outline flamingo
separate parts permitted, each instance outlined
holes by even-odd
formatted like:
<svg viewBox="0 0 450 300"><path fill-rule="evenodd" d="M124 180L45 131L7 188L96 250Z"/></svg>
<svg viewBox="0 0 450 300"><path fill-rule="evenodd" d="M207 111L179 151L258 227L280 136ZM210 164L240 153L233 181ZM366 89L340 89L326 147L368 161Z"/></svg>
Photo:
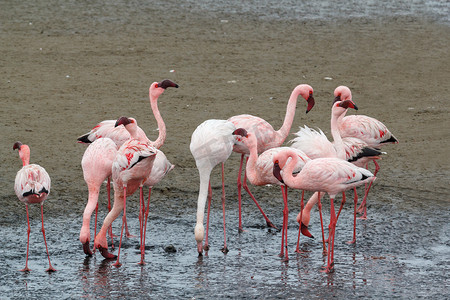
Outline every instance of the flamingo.
<svg viewBox="0 0 450 300"><path fill-rule="evenodd" d="M216 165L222 163L222 199L224 238L224 247L220 250L224 253L228 252L226 241L225 210L224 164L232 152L233 147L242 135L246 134L244 130L236 128L233 123L225 120L210 119L203 122L196 128L192 135L190 145L190 150L196 162L196 165L199 172L200 182L197 209L197 219L194 231L199 256L202 256L203 250L208 251L209 247L208 240L209 216L212 194L211 196L210 176L211 172ZM205 231L203 223L205 206L208 198L208 211L206 233L205 244L202 245L205 234Z"/></svg>
<svg viewBox="0 0 450 300"><path fill-rule="evenodd" d="M282 238L280 257L284 257L284 249L286 248L285 261L289 260L287 248L287 235L288 213L287 190L286 186L279 181L273 174L273 161L272 163L273 156L281 151L290 149L295 152L299 158L298 163L294 168L294 172L299 172L306 162L310 160L310 159L303 151L287 147L277 147L268 149L258 156L257 149L257 140L254 133L249 133L242 138L242 142L247 146L250 151L250 154L246 164L246 172L244 178L244 187L253 200L254 197L245 183L246 183L247 177L251 183L258 186L270 184L276 184L280 185L284 203L283 217Z"/></svg>
<svg viewBox="0 0 450 300"><path fill-rule="evenodd" d="M371 117L363 115L357 115L345 116L345 112L338 120L338 128L340 133L343 138L348 137L355 137L367 143L369 147L379 148L387 144L397 144L398 140L381 121ZM334 102L353 99L350 89L345 86L340 86L335 89L334 94L335 97ZM363 213L362 219L367 219L367 212L366 203L368 191L370 190L372 184L369 184L362 202L358 210L358 211ZM375 167L374 175L376 176L380 168L376 160L373 160Z"/></svg>
<svg viewBox="0 0 450 300"><path fill-rule="evenodd" d="M349 108L358 109L352 100L347 100L335 103L332 105L331 121L331 131L333 138L333 143L329 141L325 135L321 130L317 131L306 126L302 128L296 133L297 137L290 141L292 147L302 150L312 159L327 157L334 157L346 160L360 167L372 159L378 159L382 152L370 147L364 142L356 138L341 138L337 126L337 122L340 116ZM299 248L300 228L306 227L302 232L308 232L307 228L310 220L310 212L312 208L319 200L319 193L315 192L307 203L304 209L298 214L297 219L300 225L296 251L299 252ZM353 234L352 244L356 241L356 209L357 197L356 188L354 188L354 199L355 205ZM318 213L322 214L320 208ZM345 192L343 196L345 200Z"/></svg>
<svg viewBox="0 0 450 300"><path fill-rule="evenodd" d="M330 199L330 219L328 240L327 263L326 272L332 272L334 264L334 249L335 233L337 218L334 207L334 199L337 194L347 190L375 180L375 176L369 171L363 168L360 168L344 160L337 158L319 158L308 161L299 173L294 178L293 174L294 168L298 161L298 156L291 150L285 150L276 154L273 158L274 168L273 167L274 176L284 183L288 187L316 192L316 191L329 193ZM343 201L340 205L342 209ZM292 160L288 161L289 157Z"/></svg>
<svg viewBox="0 0 450 300"><path fill-rule="evenodd" d="M97 223L98 198L101 185L106 179L108 180L107 184L108 198L109 200L110 182L110 178L112 174L112 165L117 153L116 145L110 138L98 138L88 146L84 154L81 162L82 166L84 179L88 187L89 194L88 201L83 214L83 223L80 232L80 242L82 243L84 252L89 256L92 256L92 252L89 245L90 241L90 218L95 208L96 213L95 218L95 229L94 236L96 235ZM108 201L108 207L110 211L110 204Z"/></svg>
<svg viewBox="0 0 450 300"><path fill-rule="evenodd" d="M302 84L295 87L290 96L287 107L285 118L282 127L276 132L269 123L261 118L251 115L246 114L234 116L227 120L231 122L238 128L243 128L250 132L254 132L256 136L258 153L261 153L268 149L281 146L288 135L294 119L298 95L302 96L308 103L306 113L308 113L314 106L313 88L306 84ZM241 186L242 188L241 178L242 168L245 155L249 153L249 149L240 142L233 147L233 152L241 153L241 157L237 180L239 209L239 232L243 231L242 225L241 208ZM269 227L275 227L263 212L255 198L253 200L263 215ZM245 180L243 185L246 185Z"/></svg>
<svg viewBox="0 0 450 300"><path fill-rule="evenodd" d="M52 272L56 271L51 264L46 238L44 226L43 205L50 192L51 180L48 174L44 168L36 164L30 164L30 147L18 141L13 144L13 150L18 149L19 155L24 166L16 173L14 189L19 200L25 204L26 208L28 229L27 232L27 246L26 263L25 268L20 271L28 272L31 271L28 266L30 235L31 230L30 225L28 208L28 204L40 203L41 208L42 231L47 254L49 263L49 268L45 271Z"/></svg>
<svg viewBox="0 0 450 300"><path fill-rule="evenodd" d="M167 158L163 152L159 150L156 155L155 158L150 175L146 179L141 186L145 186L149 188L149 191L147 205L146 207L142 200L140 204L141 208L140 213L141 245L141 259L140 264L144 264L145 250L145 244L146 228L149 211L149 205L150 201L151 193L153 186L160 182L174 167ZM141 137L137 135L137 128L138 128L136 120L134 118L120 117L116 122L115 126L117 127L121 125L129 132L132 137L137 139L142 142L148 142L148 139L140 140Z"/></svg>
<svg viewBox="0 0 450 300"><path fill-rule="evenodd" d="M123 209L122 227L117 257L117 261L113 265L118 267L121 265L119 261L124 225L126 218L126 197L133 194L142 184L150 174L156 154L158 150L154 147L146 143L141 142L136 139L130 139L120 147L112 166L112 174L114 189L114 203L112 209L105 218L102 226L94 241L94 247L98 249L105 258L115 258L116 256L108 252L107 246L106 235L107 230Z"/></svg>
<svg viewBox="0 0 450 300"><path fill-rule="evenodd" d="M157 102L159 97L167 88L172 87L179 88L178 84L166 79L160 82L153 82L149 88L149 97L150 103L153 113L158 125L159 133L158 137L155 142L150 141L143 130L138 126L136 120L132 118L130 118L135 124L136 126L127 130L124 126L115 126L117 120L106 120L99 123L89 132L77 138L79 143L84 143L88 144L92 143L97 139L106 137L109 138L115 142L117 149L125 142L131 138L130 130L134 133L135 138L143 142L150 143L158 149L163 145L166 135L166 127L158 108ZM110 208L110 185L108 180L107 188L108 194L108 208ZM129 232L127 224L125 221L126 236L128 237L132 236ZM102 167L107 169L107 166Z"/></svg>

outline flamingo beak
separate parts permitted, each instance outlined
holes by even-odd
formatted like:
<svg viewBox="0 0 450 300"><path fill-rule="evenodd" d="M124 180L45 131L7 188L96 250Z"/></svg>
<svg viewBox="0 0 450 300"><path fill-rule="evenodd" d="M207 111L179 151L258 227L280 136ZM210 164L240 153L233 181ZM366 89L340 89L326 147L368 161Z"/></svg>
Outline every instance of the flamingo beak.
<svg viewBox="0 0 450 300"><path fill-rule="evenodd" d="M306 100L308 104L307 107L306 113L307 113L313 108L315 104L315 100L312 94L310 94L307 100Z"/></svg>
<svg viewBox="0 0 450 300"><path fill-rule="evenodd" d="M341 101L341 96L339 95L334 98L333 104L337 102Z"/></svg>
<svg viewBox="0 0 450 300"><path fill-rule="evenodd" d="M123 126L130 124L131 122L132 121L128 118L123 116L121 117L116 121L115 126L116 127L120 125L125 125Z"/></svg>
<svg viewBox="0 0 450 300"><path fill-rule="evenodd" d="M284 182L281 176L281 170L278 163L276 163L278 162L274 163L273 172L274 177L282 183L284 184Z"/></svg>
<svg viewBox="0 0 450 300"><path fill-rule="evenodd" d="M83 244L83 249L84 253L90 257L93 255L93 254L90 248L89 241L87 241L87 242Z"/></svg>
<svg viewBox="0 0 450 300"><path fill-rule="evenodd" d="M197 242L197 244L198 252L199 256L203 256L203 248L201 240L200 242Z"/></svg>
<svg viewBox="0 0 450 300"><path fill-rule="evenodd" d="M104 248L100 246L98 246L98 248L102 256L107 259L113 259L117 258L117 256L111 253L109 253L107 248Z"/></svg>
<svg viewBox="0 0 450 300"><path fill-rule="evenodd" d="M158 82L158 87L165 89L169 87L173 87L178 88L179 86L179 85L175 83L170 80L166 79L167 80L164 80L159 83Z"/></svg>
<svg viewBox="0 0 450 300"><path fill-rule="evenodd" d="M308 227L309 226L304 225L302 221L301 223L301 233L305 236L306 236L310 238L314 238L314 236L309 232Z"/></svg>

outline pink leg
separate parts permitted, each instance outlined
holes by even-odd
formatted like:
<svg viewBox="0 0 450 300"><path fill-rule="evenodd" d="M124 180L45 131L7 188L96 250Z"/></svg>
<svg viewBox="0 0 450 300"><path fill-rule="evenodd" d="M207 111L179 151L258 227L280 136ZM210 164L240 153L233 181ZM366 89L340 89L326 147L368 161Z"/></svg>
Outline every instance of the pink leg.
<svg viewBox="0 0 450 300"><path fill-rule="evenodd" d="M149 207L151 195L151 191L152 189L150 186L149 190L148 201L145 213L145 219L143 232L144 234L143 244L143 248L142 261L144 265L146 263L143 261L145 257L145 249L146 233L147 223L149 212Z"/></svg>
<svg viewBox="0 0 450 300"><path fill-rule="evenodd" d="M207 218L205 243L203 248L205 251L206 252L209 250L208 236L209 228L210 210L211 206L212 192L211 185L209 181L208 194L208 203ZM205 253L206 256L207 253Z"/></svg>
<svg viewBox="0 0 450 300"><path fill-rule="evenodd" d="M329 229L328 246L327 265L326 272L328 273L332 272L334 264L334 241L335 231L337 219L334 207L334 199L330 199L331 208L330 209L330 220Z"/></svg>
<svg viewBox="0 0 450 300"><path fill-rule="evenodd" d="M354 219L353 234L353 238L352 240L347 242L347 243L352 244L356 243L356 223L357 205L358 197L356 187L354 189Z"/></svg>
<svg viewBox="0 0 450 300"><path fill-rule="evenodd" d="M302 190L301 202L300 219L299 227L298 236L297 244L295 252L300 253L302 253L299 248L300 237L302 228L302 220L304 205L304 190Z"/></svg>
<svg viewBox="0 0 450 300"><path fill-rule="evenodd" d="M262 214L265 220L268 227L274 228L278 230L278 228L271 222L262 209L253 195L250 191L248 186L247 183L247 179L246 174L244 174L244 178L243 185L244 188L250 196Z"/></svg>
<svg viewBox="0 0 450 300"><path fill-rule="evenodd" d="M42 231L45 245L47 254L48 255L49 267L46 271L49 272L53 272L57 270L53 268L51 264L48 249L46 239L44 225L43 207L43 205L41 205L41 213L42 227Z"/></svg>
<svg viewBox="0 0 450 300"><path fill-rule="evenodd" d="M143 235L144 225L144 217L145 205L143 197L143 190L141 186L140 191L139 200L140 204L139 215L140 237L140 245L141 259L139 263L137 263L142 265L144 264L143 260L143 243L144 239Z"/></svg>
<svg viewBox="0 0 450 300"><path fill-rule="evenodd" d="M121 265L120 261L119 263L119 259L120 253L122 240L123 234L124 229L126 220L126 186L124 186L124 203L123 212L123 216L122 221L123 219L122 225L120 239L118 252L117 257L117 261L112 265L119 268Z"/></svg>
<svg viewBox="0 0 450 300"><path fill-rule="evenodd" d="M31 271L28 267L29 248L30 231L31 232L29 217L28 206L26 203L27 220L28 227L27 232L27 249L26 260L26 264L25 268L20 271L28 272Z"/></svg>
<svg viewBox="0 0 450 300"><path fill-rule="evenodd" d="M283 196L284 205L283 216L284 222L283 220L284 225L284 229L285 247L285 254L286 252L285 259L283 260L287 261L289 260L288 253L288 242L287 238L288 234L287 235L288 229L288 212L289 214L288 206L288 202L287 187L282 185L282 189L284 187Z"/></svg>
<svg viewBox="0 0 450 300"><path fill-rule="evenodd" d="M320 217L321 227L322 235L323 249L323 253L325 254L327 253L327 249L325 245L324 231L323 226L322 209L322 205L320 199L320 191L318 194L318 208Z"/></svg>
<svg viewBox="0 0 450 300"><path fill-rule="evenodd" d="M346 196L345 192L342 192L343 199L339 210L337 215L337 219L338 219L344 204L345 204L346 200Z"/></svg>
<svg viewBox="0 0 450 300"><path fill-rule="evenodd" d="M367 205L366 207L367 196L373 183L373 182L374 181L370 182L366 190L365 189L365 194L362 202L358 208L358 213L362 213L364 215L359 218L361 219L367 219ZM375 177L380 168L379 164L375 161L377 160L373 160L375 167L374 175Z"/></svg>
<svg viewBox="0 0 450 300"><path fill-rule="evenodd" d="M107 188L108 206L108 212L112 211L111 210L111 193L110 182L111 178L109 177L108 176L107 183ZM112 230L112 224L109 228L109 233L111 240L111 248L114 249L113 235Z"/></svg>
<svg viewBox="0 0 450 300"><path fill-rule="evenodd" d="M225 193L224 174L224 163L222 163L222 197L223 215L223 221L224 239L224 247L220 250L225 254L229 252L226 242L226 234L225 215Z"/></svg>
<svg viewBox="0 0 450 300"><path fill-rule="evenodd" d="M242 185L241 180L241 176L244 158L245 154L242 154L241 157L238 175L237 181L238 195L239 213L239 225L238 230L239 232L243 232L242 222L241 205L241 189Z"/></svg>
<svg viewBox="0 0 450 300"><path fill-rule="evenodd" d="M285 237L284 239L285 233L285 226L286 220L284 212L284 209L283 211L283 220L281 238L281 248L280 252L279 257L284 257L284 253L285 247L284 242L285 244ZM285 198L285 194L284 192L285 186L283 185L281 185L281 190L283 199L283 203L285 203L284 198Z"/></svg>
<svg viewBox="0 0 450 300"><path fill-rule="evenodd" d="M95 217L94 232L94 238L97 234L97 226L98 210L98 202L97 202L95 210ZM95 247L95 245L93 250L95 253L96 248ZM90 249L88 252L88 253L85 254L89 254ZM92 254L92 253L90 254L91 256Z"/></svg>

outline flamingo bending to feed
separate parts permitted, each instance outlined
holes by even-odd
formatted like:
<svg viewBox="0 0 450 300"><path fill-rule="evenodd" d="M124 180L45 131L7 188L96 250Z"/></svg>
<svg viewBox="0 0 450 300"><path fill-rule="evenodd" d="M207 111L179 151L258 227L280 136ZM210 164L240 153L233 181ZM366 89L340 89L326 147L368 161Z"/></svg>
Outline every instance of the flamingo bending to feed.
<svg viewBox="0 0 450 300"><path fill-rule="evenodd" d="M109 200L110 182L110 178L112 174L112 165L117 153L116 145L110 138L99 138L88 146L84 154L81 162L82 166L84 179L88 187L89 194L88 201L83 214L83 223L80 232L80 242L82 243L84 252L89 256L92 256L92 252L89 245L90 241L90 221L94 208L96 212L95 217L95 227L94 236L95 238L97 227L97 222L98 200L100 188L103 182L107 179L108 181L107 185L108 197ZM110 211L110 202L108 202L108 208Z"/></svg>
<svg viewBox="0 0 450 300"><path fill-rule="evenodd" d="M149 98L152 111L157 122L159 132L158 137L155 142L150 141L143 130L138 126L135 119L129 118L135 122L136 127L130 130L133 130L136 138L141 141L150 143L158 149L163 145L166 137L166 127L158 108L158 98L167 88L172 87L179 88L178 84L166 79L160 82L153 82L149 88ZM115 142L117 149L125 142L131 138L130 132L123 126L115 126L117 121L118 120L105 120L96 125L91 131L79 137L77 142L89 144L100 138L109 138ZM110 190L109 179L107 186L108 196L108 208L110 208ZM132 236L129 232L127 223L125 223L126 236L128 237ZM106 168L107 166L102 167Z"/></svg>
<svg viewBox="0 0 450 300"><path fill-rule="evenodd" d="M306 84L302 84L295 87L291 94L288 102L284 121L282 127L276 132L269 123L263 119L255 116L246 114L234 116L228 119L228 121L232 122L236 128L243 128L247 130L247 132L254 132L257 139L257 145L258 153L261 153L268 149L275 147L280 147L288 135L292 125L295 114L298 96L302 96L308 103L306 113L308 113L314 106L313 88ZM239 211L239 231L242 232L241 201L241 189L242 185L241 178L242 168L245 155L250 153L249 149L242 143L238 143L233 148L233 152L241 153L241 157L237 182L238 189ZM256 199L253 199L255 203L263 215L269 227L275 227L263 212ZM245 180L243 185L246 185Z"/></svg>
<svg viewBox="0 0 450 300"><path fill-rule="evenodd" d="M246 164L244 180L244 187L253 200L254 197L245 183L247 178L248 178L251 184L260 186L270 184L276 184L280 185L284 203L283 216L282 239L280 257L285 257L286 262L288 259L287 243L288 215L287 187L278 180L273 174L273 156L284 150L292 150L299 157L298 162L294 169L294 172L300 172L301 169L310 159L303 151L287 147L277 147L268 149L258 156L257 149L257 140L254 133L247 133L241 141L247 146L250 151L250 154ZM284 249L286 249L286 254L284 255Z"/></svg>
<svg viewBox="0 0 450 300"><path fill-rule="evenodd" d="M343 138L348 137L355 137L367 143L369 147L379 148L387 144L397 144L398 140L388 129L382 122L374 118L363 115L357 115L345 116L345 112L338 120L338 127L340 134ZM352 100L352 95L350 89L345 86L338 86L334 92L334 102L337 102L345 100ZM370 183L358 211L363 214L362 219L367 219L367 212L366 203L368 191L371 187ZM380 168L376 160L373 160L375 167L374 175L376 176Z"/></svg>
<svg viewBox="0 0 450 300"><path fill-rule="evenodd" d="M20 271L31 271L28 267L29 248L30 236L31 231L29 217L28 204L40 203L41 209L42 231L47 254L49 263L49 268L45 271L50 272L56 271L51 264L46 239L44 226L43 205L50 192L51 180L48 174L44 168L36 164L30 164L30 147L18 141L13 146L13 150L18 149L20 157L24 166L16 173L14 188L16 194L19 200L24 203L26 207L28 228L27 233L27 246L26 263L25 268Z"/></svg>
<svg viewBox="0 0 450 300"><path fill-rule="evenodd" d="M291 150L285 150L276 154L273 158L274 168L273 167L274 176L284 183L287 187L317 192L327 192L330 197L330 219L328 240L327 265L326 272L332 272L334 264L334 249L335 233L337 218L334 207L334 199L337 194L361 185L367 182L371 182L376 179L371 172L363 168L360 168L344 160L336 158L319 158L308 161L299 173L294 178L293 174L295 166L298 161L298 156Z"/></svg>
<svg viewBox="0 0 450 300"><path fill-rule="evenodd" d="M333 157L343 159L361 167L370 160L379 159L382 152L370 147L364 142L356 138L342 138L338 130L337 125L338 120L343 113L349 108L358 109L352 100L346 100L333 104L330 122L331 124L331 131L334 141L330 142L323 132L314 130L306 126L302 128L296 133L297 137L291 141L292 147L303 151L312 159L327 157ZM312 208L319 200L319 193L316 191L308 201L304 209L301 210L296 219L300 223L300 228L305 227L302 232L308 232L307 227L310 220L310 212ZM355 211L354 210L353 244L356 240L356 208L357 198L356 188L354 188L354 199ZM297 252L299 249L300 229L297 244ZM320 207L318 212L321 214ZM345 200L345 192L343 196Z"/></svg>
<svg viewBox="0 0 450 300"><path fill-rule="evenodd" d="M210 119L203 122L196 128L191 137L190 150L196 162L196 165L199 172L200 182L197 209L197 218L196 225L194 230L198 253L201 257L203 250L208 251L209 249L208 239L209 219L210 208L212 195L210 183L210 176L211 172L216 165L222 163L222 202L223 216L224 238L224 245L222 252L227 253L225 218L225 198L224 175L224 163L232 153L233 147L242 135L246 134L244 130L236 128L233 123L225 120ZM208 200L208 209L206 233L205 244L202 245L205 234L203 222L204 216L204 212L207 198Z"/></svg>
<svg viewBox="0 0 450 300"><path fill-rule="evenodd" d="M114 189L114 203L112 209L105 218L100 231L95 238L94 245L101 253L106 258L115 258L115 255L109 253L107 248L106 233L109 227L123 209L123 219L120 239L117 260L114 266L120 266L119 258L123 233L124 225L126 218L126 197L133 194L142 184L150 174L156 154L157 149L147 144L134 139L131 139L119 148L116 158L113 163L112 168L112 174Z"/></svg>

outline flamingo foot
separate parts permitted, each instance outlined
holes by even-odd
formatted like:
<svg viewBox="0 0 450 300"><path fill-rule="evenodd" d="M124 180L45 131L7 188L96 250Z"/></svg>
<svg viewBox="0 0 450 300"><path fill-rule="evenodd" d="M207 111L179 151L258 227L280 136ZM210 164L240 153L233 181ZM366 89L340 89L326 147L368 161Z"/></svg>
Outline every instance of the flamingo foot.
<svg viewBox="0 0 450 300"><path fill-rule="evenodd" d="M25 268L20 270L20 271L25 272L29 272L32 270L27 267L25 267Z"/></svg>
<svg viewBox="0 0 450 300"><path fill-rule="evenodd" d="M365 215L358 217L358 219L365 220L367 220L367 216L365 213Z"/></svg>
<svg viewBox="0 0 450 300"><path fill-rule="evenodd" d="M90 248L89 241L87 241L87 242L83 244L83 250L86 255L90 257L93 255L93 254Z"/></svg>
<svg viewBox="0 0 450 300"><path fill-rule="evenodd" d="M314 238L314 237L310 232L309 233L308 226L304 225L302 221L301 226L301 233L305 236L312 238Z"/></svg>
<svg viewBox="0 0 450 300"><path fill-rule="evenodd" d="M205 244L203 248L204 251L209 251L209 248L210 250L209 244Z"/></svg>
<svg viewBox="0 0 450 300"><path fill-rule="evenodd" d="M142 259L139 263L138 261L138 265L141 265L142 266L146 264L147 263L143 260Z"/></svg>
<svg viewBox="0 0 450 300"><path fill-rule="evenodd" d="M113 265L112 263L113 266L119 268L117 267L121 267L122 264L118 261L116 261Z"/></svg>
<svg viewBox="0 0 450 300"><path fill-rule="evenodd" d="M352 239L354 240L348 241L347 240L347 244L355 244L356 242L356 238Z"/></svg>
<svg viewBox="0 0 450 300"><path fill-rule="evenodd" d="M46 269L46 272L52 273L50 272L54 272L58 271L51 266L50 265L48 269Z"/></svg>
<svg viewBox="0 0 450 300"><path fill-rule="evenodd" d="M127 238L136 238L136 235L134 235L129 232L127 232L126 235Z"/></svg>
<svg viewBox="0 0 450 300"><path fill-rule="evenodd" d="M243 233L247 231L245 230L241 227L238 228L238 233Z"/></svg>
<svg viewBox="0 0 450 300"><path fill-rule="evenodd" d="M225 254L227 254L229 251L230 250L226 247L222 248L221 251Z"/></svg>
<svg viewBox="0 0 450 300"><path fill-rule="evenodd" d="M99 245L98 248L102 256L107 259L115 259L117 256L113 254L108 252L108 249L103 247Z"/></svg>

